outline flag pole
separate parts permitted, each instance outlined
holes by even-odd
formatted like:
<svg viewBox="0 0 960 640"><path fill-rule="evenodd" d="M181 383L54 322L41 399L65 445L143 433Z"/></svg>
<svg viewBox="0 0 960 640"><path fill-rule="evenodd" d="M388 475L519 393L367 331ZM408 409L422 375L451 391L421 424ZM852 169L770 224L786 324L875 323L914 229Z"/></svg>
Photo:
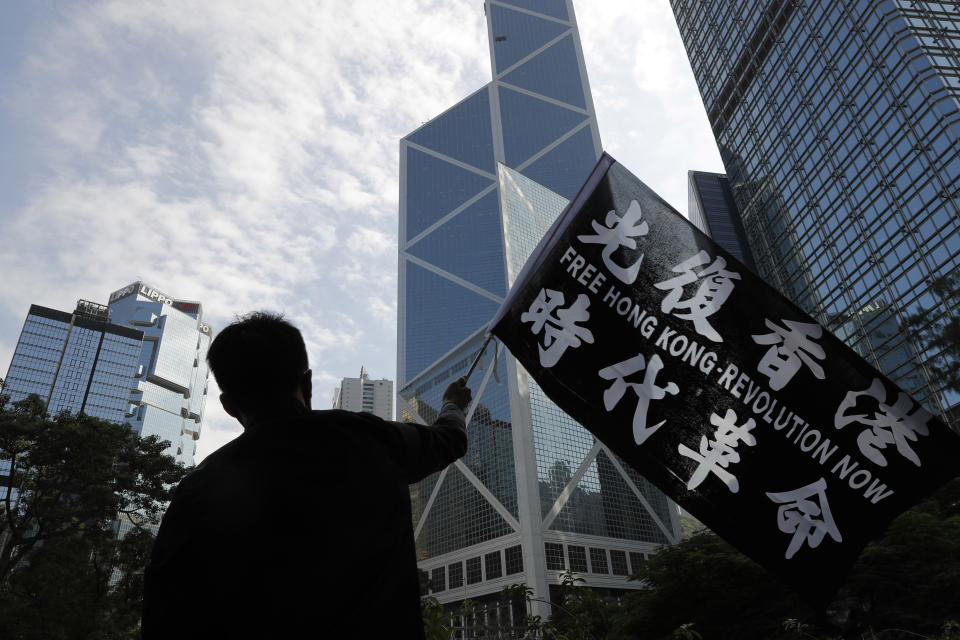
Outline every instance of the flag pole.
<svg viewBox="0 0 960 640"><path fill-rule="evenodd" d="M493 336L490 333L487 337L481 348L480 352L477 355L466 374L464 376L464 384L467 381L481 360L485 352L485 351Z"/></svg>

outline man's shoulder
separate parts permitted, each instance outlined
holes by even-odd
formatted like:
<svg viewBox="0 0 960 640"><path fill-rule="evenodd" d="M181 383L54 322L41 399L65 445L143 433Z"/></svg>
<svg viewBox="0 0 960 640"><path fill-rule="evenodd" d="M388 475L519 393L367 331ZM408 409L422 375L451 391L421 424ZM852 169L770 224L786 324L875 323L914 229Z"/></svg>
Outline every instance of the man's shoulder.
<svg viewBox="0 0 960 640"><path fill-rule="evenodd" d="M311 420L332 424L361 424L392 425L392 423L371 413L363 412L354 412L341 409L328 409L324 410L312 410L309 414Z"/></svg>
<svg viewBox="0 0 960 640"><path fill-rule="evenodd" d="M208 480L221 478L225 470L241 464L244 459L248 457L250 449L248 439L242 432L238 437L223 445L210 454L183 478L179 484L178 491L183 492L202 485Z"/></svg>

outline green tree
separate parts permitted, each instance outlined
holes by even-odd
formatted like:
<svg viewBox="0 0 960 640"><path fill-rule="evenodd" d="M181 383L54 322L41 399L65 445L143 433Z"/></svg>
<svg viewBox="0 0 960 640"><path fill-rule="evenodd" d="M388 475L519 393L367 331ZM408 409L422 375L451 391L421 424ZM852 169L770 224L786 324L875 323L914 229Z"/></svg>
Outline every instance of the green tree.
<svg viewBox="0 0 960 640"><path fill-rule="evenodd" d="M560 595L560 603L553 603L550 620L543 622L539 616L528 615L526 619L527 633L524 638L542 638L546 640L591 640L608 637L612 627L612 616L617 606L614 602L601 596L598 592L584 585L586 580L571 570L561 574ZM501 594L502 599L517 604L532 601L533 590L520 583L504 587Z"/></svg>
<svg viewBox="0 0 960 640"><path fill-rule="evenodd" d="M925 352L934 355L926 364L930 372L943 388L960 392L960 319L955 314L951 316L935 313L934 308L921 307L918 312L907 316L907 326L919 340ZM930 291L937 300L937 305L945 309L957 309L960 304L960 271L956 271L932 281Z"/></svg>
<svg viewBox="0 0 960 640"><path fill-rule="evenodd" d="M773 576L711 532L705 530L696 533L676 545L663 547L647 561L635 579L643 581L648 588L628 594L614 619L612 638L674 639L694 630L705 638L754 638L773 639L791 637L783 631L781 621L788 617L812 617L813 612Z"/></svg>
<svg viewBox="0 0 960 640"><path fill-rule="evenodd" d="M424 632L426 640L449 640L452 636L453 631L450 625L450 617L445 611L442 605L434 597L428 597L421 600L423 623L424 621Z"/></svg>
<svg viewBox="0 0 960 640"><path fill-rule="evenodd" d="M0 460L10 463L7 486L0 493L0 638L120 638L136 632L142 595L142 573L153 539L144 526L158 521L170 496L170 487L181 480L187 469L163 453L168 444L153 437L141 439L126 425L118 425L81 414L62 413L50 419L42 400L35 395L10 405L7 398L0 395ZM119 517L132 523L136 529L119 541L113 533L113 524Z"/></svg>

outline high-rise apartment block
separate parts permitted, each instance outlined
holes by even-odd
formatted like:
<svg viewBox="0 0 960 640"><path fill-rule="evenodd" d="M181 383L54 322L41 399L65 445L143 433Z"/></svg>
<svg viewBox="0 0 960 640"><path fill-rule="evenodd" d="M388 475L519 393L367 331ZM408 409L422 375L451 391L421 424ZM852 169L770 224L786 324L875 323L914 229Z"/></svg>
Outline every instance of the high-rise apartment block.
<svg viewBox="0 0 960 640"><path fill-rule="evenodd" d="M559 212L584 182L602 150L572 3L568 0L490 0L484 3L494 80L400 140L401 185L399 242L398 413L402 419L432 421L440 410L442 392L451 381L464 374L483 343L484 332L527 256ZM677 509L659 492L556 406L502 347L494 366L492 351L470 381L476 401L467 416L468 452L464 458L410 488L419 566L429 573L431 593L442 602L497 600L504 585L525 581L538 599L550 600L565 569L580 571L593 588L625 589L638 586L624 580L658 545L677 540ZM547 617L550 608L535 600L534 612Z"/></svg>
<svg viewBox="0 0 960 640"><path fill-rule="evenodd" d="M931 319L955 317L959 309L931 294L931 282L960 268L960 13L955 2L892 0L837 2L829 0L746 0L712 3L689 0L670 0L760 275L932 410L943 413L959 396L939 388L924 364L938 354L927 352L905 329L907 317L925 307Z"/></svg>
<svg viewBox="0 0 960 640"><path fill-rule="evenodd" d="M356 378L343 378L340 386L334 390L332 408L355 412L367 412L387 420L393 420L393 402L394 386L392 381L387 379L371 380L365 369L361 367L360 376Z"/></svg>

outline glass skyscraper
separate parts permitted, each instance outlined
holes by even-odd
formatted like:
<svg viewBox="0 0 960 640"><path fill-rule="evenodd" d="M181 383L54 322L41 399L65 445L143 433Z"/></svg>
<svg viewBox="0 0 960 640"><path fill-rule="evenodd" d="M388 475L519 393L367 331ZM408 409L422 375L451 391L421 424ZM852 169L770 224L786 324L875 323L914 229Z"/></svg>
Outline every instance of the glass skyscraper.
<svg viewBox="0 0 960 640"><path fill-rule="evenodd" d="M114 325L109 322L108 307L80 299L74 312L70 313L31 304L5 380L4 392L15 402L35 393L46 402L48 412L53 415L65 410L72 413L83 412L91 416L114 422L123 422L131 383L139 357L143 333L135 328Z"/></svg>
<svg viewBox="0 0 960 640"><path fill-rule="evenodd" d="M110 319L117 325L134 327L144 334L125 419L141 437L155 435L171 443L166 453L189 467L194 465L195 442L199 438L207 392L208 371L206 354L212 340L212 330L202 322L202 307L199 302L175 300L146 283L136 282L112 293L109 299Z"/></svg>
<svg viewBox="0 0 960 640"><path fill-rule="evenodd" d="M905 329L905 318L923 308L932 309L932 319L956 317L959 306L946 304L931 293L931 281L956 271L960 265L960 10L957 3L916 0L882 0L835 2L828 0L740 0L718 3L670 0L715 135L760 275L931 409L941 413L958 401L958 395L941 390L924 365L933 357Z"/></svg>
<svg viewBox="0 0 960 640"><path fill-rule="evenodd" d="M398 413L401 419L431 422L440 410L441 393L450 381L464 374L483 342L484 331L530 251L565 204L580 188L602 151L572 4L569 0L512 0L485 2L493 81L400 140L401 185L399 238ZM676 510L666 498L549 401L525 371L502 348L494 364L491 350L470 382L476 402L468 417L469 451L463 459L411 487L415 533L421 568L429 572L431 593L442 602L495 599L504 585L525 581L539 599L547 600L563 569L582 572L594 588L636 587L623 578L660 544L677 540ZM550 615L544 605L535 602L535 614Z"/></svg>
<svg viewBox="0 0 960 640"><path fill-rule="evenodd" d="M32 304L26 318L5 379L2 393L9 395L12 403L36 393L45 403L51 416L63 411L74 413L83 412L91 416L118 423L124 420L133 377L139 357L143 333L135 328L115 325L109 322L107 306L80 299L74 312L70 313ZM10 461L0 461L0 497L4 497L9 477Z"/></svg>

